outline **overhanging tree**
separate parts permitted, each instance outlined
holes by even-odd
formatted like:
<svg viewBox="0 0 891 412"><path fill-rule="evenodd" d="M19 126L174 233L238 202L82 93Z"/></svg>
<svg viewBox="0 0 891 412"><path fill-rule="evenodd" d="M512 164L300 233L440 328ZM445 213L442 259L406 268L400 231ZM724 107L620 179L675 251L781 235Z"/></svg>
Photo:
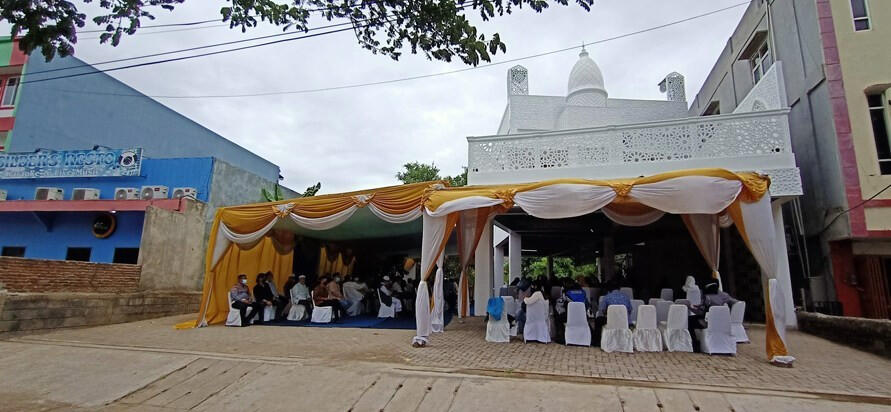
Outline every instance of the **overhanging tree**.
<svg viewBox="0 0 891 412"><path fill-rule="evenodd" d="M403 165L403 171L397 172L396 178L405 184L415 183L438 180L444 180L448 181L451 187L467 186L467 167L463 167L463 172L455 176L448 176L442 177L439 175L440 169L432 163L428 164L417 162L411 162Z"/></svg>
<svg viewBox="0 0 891 412"><path fill-rule="evenodd" d="M225 0L220 10L220 20L244 31L262 24L274 25L289 30L306 32L318 26L319 21L340 21L351 24L359 45L375 54L382 54L397 60L406 49L413 54L423 53L427 58L450 62L454 57L469 65L477 65L482 61L491 61L491 55L506 51L506 46L497 32L487 36L466 18L471 13L478 14L483 21L511 13L514 9L527 7L539 13L550 6L549 0L419 0L296 0L289 3L280 3L274 0ZM136 33L145 22L154 19L159 9L171 11L186 0L99 0L98 5L105 13L89 17L77 8L93 0L0 0L0 22L10 22L12 37L22 36L19 43L22 50L29 54L38 47L49 61L56 55L65 56L73 54L78 32L89 19L102 27L100 42L118 45L124 36ZM588 11L595 0L574 0L584 11ZM554 4L568 5L569 0L553 0Z"/></svg>

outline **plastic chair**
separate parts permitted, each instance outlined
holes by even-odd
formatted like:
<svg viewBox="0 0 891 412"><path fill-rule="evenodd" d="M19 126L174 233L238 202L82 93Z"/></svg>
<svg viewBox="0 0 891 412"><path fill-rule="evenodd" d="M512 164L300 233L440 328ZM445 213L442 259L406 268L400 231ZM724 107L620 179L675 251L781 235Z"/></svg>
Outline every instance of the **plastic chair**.
<svg viewBox="0 0 891 412"><path fill-rule="evenodd" d="M647 303L649 305L654 306L657 304L655 303L659 301L662 299L656 298L650 298Z"/></svg>
<svg viewBox="0 0 891 412"><path fill-rule="evenodd" d="M331 323L333 316L333 308L329 306L320 307L316 305L312 312L310 321L313 323ZM314 292L310 295L314 297Z"/></svg>
<svg viewBox="0 0 891 412"><path fill-rule="evenodd" d="M507 314L507 303L505 300L504 304L504 310L501 315L500 319L496 319L492 316L489 316L487 324L486 341L497 343L508 343L510 340L510 336L509 331L510 327ZM490 299L497 299L499 298L504 300L511 297L494 297Z"/></svg>
<svg viewBox="0 0 891 412"><path fill-rule="evenodd" d="M662 352L662 338L656 322L656 307L649 305L641 305L637 310L636 326L633 334L634 348L639 351L646 352Z"/></svg>
<svg viewBox="0 0 891 412"><path fill-rule="evenodd" d="M549 343L551 339L548 324L548 302L545 300L541 300L532 304L527 304L526 311L526 320L524 326L523 334L524 342L533 341L537 341L543 343Z"/></svg>
<svg viewBox="0 0 891 412"><path fill-rule="evenodd" d="M287 320L294 321L299 321L304 320L307 316L306 309L304 305L292 303L287 316Z"/></svg>
<svg viewBox="0 0 891 412"><path fill-rule="evenodd" d="M663 339L665 346L669 352L693 352L692 343L692 338L688 329L688 312L687 307L680 305L671 305L668 314L668 319L665 327L663 330Z"/></svg>
<svg viewBox="0 0 891 412"><path fill-rule="evenodd" d="M628 297L629 301L634 299L634 293L632 288L628 287L622 287L621 289L620 287L620 292L624 294Z"/></svg>
<svg viewBox="0 0 891 412"><path fill-rule="evenodd" d="M230 304L229 307L229 311L225 325L228 326L242 326L241 318L239 310L233 306L234 300L230 292L228 295ZM249 319L253 310L252 306L246 309L246 315Z"/></svg>
<svg viewBox="0 0 891 412"><path fill-rule="evenodd" d="M737 343L749 343L750 341L742 324L746 307L746 302L740 301L732 306L730 313L731 333Z"/></svg>
<svg viewBox="0 0 891 412"><path fill-rule="evenodd" d="M673 301L674 299L673 290L669 288L662 288L660 292L660 297L662 300L669 301Z"/></svg>
<svg viewBox="0 0 891 412"><path fill-rule="evenodd" d="M633 339L631 331L628 327L628 313L627 308L623 305L610 305L607 310L607 323L604 327L601 338L601 349L608 353L616 351L629 353L633 352Z"/></svg>
<svg viewBox="0 0 891 412"><path fill-rule="evenodd" d="M692 288L686 292L686 299L690 301L691 304L697 306L702 304L701 295L701 290L698 288Z"/></svg>
<svg viewBox="0 0 891 412"><path fill-rule="evenodd" d="M566 345L574 345L591 346L591 331L587 320L585 304L581 302L569 302L567 309L567 321L565 329L565 341Z"/></svg>
<svg viewBox="0 0 891 412"><path fill-rule="evenodd" d="M275 320L276 312L275 307L273 306L265 306L263 312L262 316L263 318L263 322L267 322Z"/></svg>
<svg viewBox="0 0 891 412"><path fill-rule="evenodd" d="M736 342L731 333L730 316L730 311L728 307L723 305L709 307L708 316L708 325L706 329L697 331L703 353L714 354L736 354Z"/></svg>
<svg viewBox="0 0 891 412"><path fill-rule="evenodd" d="M638 314L638 310L640 306L644 304L644 301L639 299L635 299L631 301L632 309L632 311L630 316L632 321L632 323L636 323Z"/></svg>

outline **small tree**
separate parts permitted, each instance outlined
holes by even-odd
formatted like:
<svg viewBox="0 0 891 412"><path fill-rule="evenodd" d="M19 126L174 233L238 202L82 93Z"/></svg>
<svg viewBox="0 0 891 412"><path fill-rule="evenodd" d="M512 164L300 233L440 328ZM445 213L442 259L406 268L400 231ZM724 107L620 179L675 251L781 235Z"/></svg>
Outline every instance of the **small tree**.
<svg viewBox="0 0 891 412"><path fill-rule="evenodd" d="M440 169L433 163L429 164L422 163L415 161L403 165L404 170L395 174L396 178L406 184L423 182L427 181L444 180L448 181L452 187L467 186L467 167L463 167L463 172L453 177L452 176L440 177L439 173Z"/></svg>

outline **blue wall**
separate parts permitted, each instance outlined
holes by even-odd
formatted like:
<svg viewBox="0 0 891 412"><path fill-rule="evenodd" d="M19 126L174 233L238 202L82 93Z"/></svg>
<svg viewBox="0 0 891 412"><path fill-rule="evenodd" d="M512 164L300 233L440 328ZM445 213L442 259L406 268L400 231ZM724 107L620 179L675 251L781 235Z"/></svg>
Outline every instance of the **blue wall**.
<svg viewBox="0 0 891 412"><path fill-rule="evenodd" d="M83 62L73 57L62 58L58 57L47 63L36 51L29 60L20 93L13 135L7 151L12 152L29 152L41 148L60 150L91 149L95 144L115 148L142 147L146 157L160 158L214 157L274 182L278 181L280 170L277 166L109 76L104 73L33 83L29 81L96 70L90 66L47 73L39 73L47 70L84 65Z"/></svg>
<svg viewBox="0 0 891 412"><path fill-rule="evenodd" d="M40 214L51 223L49 232L34 213L27 212L17 212L13 213L0 213L0 247L12 246L25 247L25 257L32 258L65 260L68 247L92 247L90 262L112 262L115 248L139 248L145 212L116 212L117 228L109 238L99 239L92 234L92 222L100 212L61 212Z"/></svg>
<svg viewBox="0 0 891 412"><path fill-rule="evenodd" d="M144 158L140 177L59 178L29 179L0 179L0 189L6 190L8 200L33 200L36 187L45 186L63 188L65 201L71 199L74 188L93 188L100 189L100 199L113 199L115 187L134 187L138 189L145 185L160 185L167 186L169 190L168 197L172 197L172 190L176 187L195 187L198 191L198 199L204 202L208 201L212 175L214 158L154 159Z"/></svg>

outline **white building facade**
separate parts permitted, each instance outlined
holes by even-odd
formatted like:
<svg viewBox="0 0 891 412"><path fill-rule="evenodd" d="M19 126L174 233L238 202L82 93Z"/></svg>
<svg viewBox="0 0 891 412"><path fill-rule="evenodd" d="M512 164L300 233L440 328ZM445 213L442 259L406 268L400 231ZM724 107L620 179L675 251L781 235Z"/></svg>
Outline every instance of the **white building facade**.
<svg viewBox="0 0 891 412"><path fill-rule="evenodd" d="M640 100L611 98L599 67L584 48L569 73L566 96L529 95L530 72L520 65L509 69L507 76L507 104L496 135L469 137L468 184L475 185L521 183L563 178L601 179L630 178L687 169L706 168L722 168L737 172L759 172L770 176L772 181L770 189L780 249L785 249L784 223L779 205L802 194L801 181L791 146L787 108L780 61L776 63L733 113L700 117L689 117L683 76L674 72L666 76L657 86L666 94L667 100ZM495 223L509 235L495 236L495 250L481 242L476 255L476 302L483 302L503 283L502 276L491 276L491 271L501 272L500 262L509 262L510 279L520 275L521 254L527 250L522 233L506 225ZM787 319L795 319L786 252L778 251L779 280L787 301ZM608 235L599 245L598 255L612 257L613 239Z"/></svg>

